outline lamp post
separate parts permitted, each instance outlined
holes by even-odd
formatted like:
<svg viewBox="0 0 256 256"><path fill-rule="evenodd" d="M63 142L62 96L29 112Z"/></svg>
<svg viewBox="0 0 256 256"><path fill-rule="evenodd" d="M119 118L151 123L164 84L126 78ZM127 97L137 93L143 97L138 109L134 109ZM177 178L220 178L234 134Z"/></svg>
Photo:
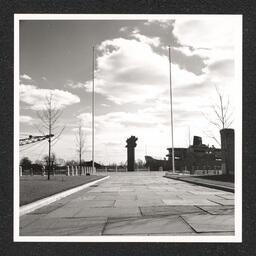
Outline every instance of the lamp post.
<svg viewBox="0 0 256 256"><path fill-rule="evenodd" d="M94 123L95 107L95 99L94 82L94 72L95 66L94 62L95 56L95 48L93 45L93 52L92 69L92 171L94 171Z"/></svg>
<svg viewBox="0 0 256 256"><path fill-rule="evenodd" d="M170 78L170 102L171 118L171 129L172 145L172 172L175 173L175 161L174 144L173 127L173 106L172 89L172 84L171 67L171 48L172 47L168 46L169 52L169 62Z"/></svg>

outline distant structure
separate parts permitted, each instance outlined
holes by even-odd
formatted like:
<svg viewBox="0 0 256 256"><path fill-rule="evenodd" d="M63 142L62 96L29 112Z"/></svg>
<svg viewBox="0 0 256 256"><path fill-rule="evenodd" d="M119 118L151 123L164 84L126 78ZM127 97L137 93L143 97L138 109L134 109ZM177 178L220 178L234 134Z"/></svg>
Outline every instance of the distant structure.
<svg viewBox="0 0 256 256"><path fill-rule="evenodd" d="M235 133L234 129L229 129L225 128L225 129L220 130L221 138L222 158L223 159L222 168L222 173L225 174L230 175L234 175L234 153Z"/></svg>
<svg viewBox="0 0 256 256"><path fill-rule="evenodd" d="M135 150L134 150L137 145L136 142L139 139L134 136L132 136L126 140L127 146L126 144L127 150L127 171L135 171Z"/></svg>
<svg viewBox="0 0 256 256"><path fill-rule="evenodd" d="M191 145L187 148L175 148L175 167L177 171L187 171L193 174L197 170L212 170L221 169L222 159L222 154L221 149L213 147L215 146L210 147L202 143L202 138L198 136L194 136L193 141L193 145ZM147 167L152 171L157 171L161 168L165 171L172 169L172 148L168 148L169 153L167 154L168 160L158 160L153 158L149 156L145 156L146 163L146 167Z"/></svg>

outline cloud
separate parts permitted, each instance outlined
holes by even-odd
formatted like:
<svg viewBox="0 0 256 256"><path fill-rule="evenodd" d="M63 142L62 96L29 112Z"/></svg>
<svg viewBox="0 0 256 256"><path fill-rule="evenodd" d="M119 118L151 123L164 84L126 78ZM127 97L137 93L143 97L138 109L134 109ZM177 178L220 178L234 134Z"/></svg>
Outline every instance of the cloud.
<svg viewBox="0 0 256 256"><path fill-rule="evenodd" d="M21 79L28 80L32 80L32 78L26 74L24 74L20 76Z"/></svg>
<svg viewBox="0 0 256 256"><path fill-rule="evenodd" d="M131 36L139 40L140 42L145 43L151 45L155 47L158 47L160 44L160 39L161 38L157 37L150 38L141 34L134 32L133 32Z"/></svg>
<svg viewBox="0 0 256 256"><path fill-rule="evenodd" d="M153 24L159 25L162 29L166 29L171 27L174 22L174 20L170 20L164 19L159 20L153 19L155 20L149 20L144 23L144 25L149 26L151 26Z"/></svg>
<svg viewBox="0 0 256 256"><path fill-rule="evenodd" d="M110 105L103 103L102 102L101 106L106 107L110 107Z"/></svg>
<svg viewBox="0 0 256 256"><path fill-rule="evenodd" d="M195 48L222 48L233 47L234 43L234 32L238 24L236 19L224 17L214 17L207 19L198 18L191 20L191 18L181 18L181 17L177 19L176 18L173 32L178 39L182 45L187 45L191 46Z"/></svg>
<svg viewBox="0 0 256 256"><path fill-rule="evenodd" d="M210 72L217 76L228 77L234 77L234 60L230 59L227 59L223 60L217 61L211 64L208 68Z"/></svg>
<svg viewBox="0 0 256 256"><path fill-rule="evenodd" d="M153 51L151 46L147 43L141 41L124 39L125 38L115 38L117 39L103 41L99 47L101 54L97 59L97 68L95 72L95 90L105 96L110 100L118 104L129 103L135 103L140 104L148 100L156 99L169 91L169 65L167 56L160 55ZM180 68L177 64L172 64L173 82L174 87L178 87L202 82L203 76L198 76L193 73Z"/></svg>
<svg viewBox="0 0 256 256"><path fill-rule="evenodd" d="M68 80L64 86L67 87L74 88L72 89L82 88L86 88L86 84L81 82L75 82L71 80Z"/></svg>
<svg viewBox="0 0 256 256"><path fill-rule="evenodd" d="M126 112L122 111L118 112L110 112L104 115L99 115L95 116L95 148L99 151L101 156L97 155L101 161L120 161L120 159L126 160L126 140L129 136L134 135L138 137L138 145L136 149L136 157L143 159L145 154L145 145L147 145L147 154L160 158L167 154L166 148L171 146L170 121L170 106L167 101L164 105L161 101L152 103L152 106L138 110L134 112ZM198 128L198 126L203 127L208 125L207 120L205 120L199 109L195 106L191 106L191 102L183 102L181 107L175 109L174 116L174 126L175 146L178 147L187 146L188 127L191 126L191 131L196 132L194 135L202 136L202 132ZM91 139L91 113L81 113L78 117L86 128L87 141ZM107 157L105 152L107 145ZM199 120L195 123L192 123L196 120Z"/></svg>
<svg viewBox="0 0 256 256"><path fill-rule="evenodd" d="M20 84L20 100L28 105L30 109L35 110L41 110L45 108L45 104L46 98L50 95L54 96L53 97L53 102L56 108L63 108L70 105L80 102L80 98L77 96L67 91L56 89L43 89L39 88L34 85L30 85Z"/></svg>
<svg viewBox="0 0 256 256"><path fill-rule="evenodd" d="M122 27L121 27L119 31L122 32L124 32L128 30L128 27L126 26Z"/></svg>
<svg viewBox="0 0 256 256"><path fill-rule="evenodd" d="M25 123L30 123L33 119L33 118L29 116L21 115L20 118L20 122Z"/></svg>

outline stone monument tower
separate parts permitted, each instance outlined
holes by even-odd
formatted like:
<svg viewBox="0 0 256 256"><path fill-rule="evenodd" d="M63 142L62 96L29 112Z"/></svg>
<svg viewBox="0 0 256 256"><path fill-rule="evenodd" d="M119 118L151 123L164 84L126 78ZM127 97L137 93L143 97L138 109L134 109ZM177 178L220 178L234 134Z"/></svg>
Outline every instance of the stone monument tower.
<svg viewBox="0 0 256 256"><path fill-rule="evenodd" d="M126 144L127 150L127 170L130 171L134 171L135 169L135 152L134 148L137 146L136 141L139 139L134 136L132 136L126 140L127 146Z"/></svg>
<svg viewBox="0 0 256 256"><path fill-rule="evenodd" d="M235 134L234 129L226 129L228 128L220 130L221 138L222 161L223 159L222 173L225 174L234 175L234 152Z"/></svg>

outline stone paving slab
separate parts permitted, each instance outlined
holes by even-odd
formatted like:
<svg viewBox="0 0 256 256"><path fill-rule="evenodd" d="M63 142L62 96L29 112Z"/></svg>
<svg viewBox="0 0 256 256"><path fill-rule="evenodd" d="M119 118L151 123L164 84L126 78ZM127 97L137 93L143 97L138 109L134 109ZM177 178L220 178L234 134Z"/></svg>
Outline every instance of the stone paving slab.
<svg viewBox="0 0 256 256"><path fill-rule="evenodd" d="M164 233L157 234L155 233L151 234L147 234L147 236L234 236L234 232L210 232L198 233L192 232L190 233L188 232L180 234L182 233L177 233L173 232L175 233L170 233L162 234Z"/></svg>
<svg viewBox="0 0 256 256"><path fill-rule="evenodd" d="M221 231L226 232L230 232L234 231L234 216L232 215L204 215L199 214L195 215L182 215L182 217L195 231L200 233L203 232L219 232Z"/></svg>
<svg viewBox="0 0 256 256"><path fill-rule="evenodd" d="M37 221L44 215L38 215L26 214L28 215L24 215L20 217L20 222L19 224L21 229L24 228L24 227L29 225L36 221Z"/></svg>
<svg viewBox="0 0 256 256"><path fill-rule="evenodd" d="M198 207L211 214L216 215L234 215L234 206L224 206L221 205L217 206L198 206Z"/></svg>
<svg viewBox="0 0 256 256"><path fill-rule="evenodd" d="M221 205L229 206L230 204L230 206L234 205L234 199L229 200L231 199L223 199L219 198L221 199L215 199L211 200L212 202L217 203Z"/></svg>
<svg viewBox="0 0 256 256"><path fill-rule="evenodd" d="M202 187L192 184L161 177L161 173L126 173L118 174L111 175L109 179L101 183L97 186L91 187L62 199L54 203L47 208L42 208L33 214L23 216L20 220L22 233L26 235L101 235L102 230L105 229L107 235L205 235L226 235L234 233L234 225L229 225L234 219L233 193L225 192L210 188Z"/></svg>
<svg viewBox="0 0 256 256"><path fill-rule="evenodd" d="M140 206L158 206L165 205L164 201L159 199L154 199L152 200L138 200L137 202L139 207Z"/></svg>
<svg viewBox="0 0 256 256"><path fill-rule="evenodd" d="M178 215L190 213L199 213L204 214L204 211L201 209L197 207L189 205L187 206L170 206L164 205L166 206L156 206L140 207L140 210L143 216L148 216L167 215Z"/></svg>
<svg viewBox="0 0 256 256"><path fill-rule="evenodd" d="M84 195L86 196L81 196L72 200L73 202L78 201L76 202L87 200L95 200L96 199L96 195Z"/></svg>
<svg viewBox="0 0 256 256"><path fill-rule="evenodd" d="M196 190L188 191L192 194L197 195L222 195L225 193L222 191L211 189L210 191L206 191ZM233 195L233 193L231 194L230 192L230 195Z"/></svg>
<svg viewBox="0 0 256 256"><path fill-rule="evenodd" d="M65 207L70 208L75 208L80 207L82 206L87 208L90 207L113 207L115 202L115 200L84 200L86 201L74 202L73 201L71 202L66 204Z"/></svg>
<svg viewBox="0 0 256 256"><path fill-rule="evenodd" d="M57 203L55 204L51 204L38 209L30 213L31 215L36 214L47 214L59 208L64 206L64 204L62 203Z"/></svg>
<svg viewBox="0 0 256 256"><path fill-rule="evenodd" d="M139 209L140 208L129 208L121 207L119 208L84 208L78 212L76 213L74 217L114 217L118 218L125 217L136 217L141 216Z"/></svg>
<svg viewBox="0 0 256 256"><path fill-rule="evenodd" d="M45 216L45 218L66 218L64 217L69 218L74 217L76 213L78 213L83 207L83 205L79 204L77 204L77 207L73 208L75 207L62 207L54 211L53 211Z"/></svg>
<svg viewBox="0 0 256 256"><path fill-rule="evenodd" d="M187 232L191 233L191 228L183 222L182 218L177 217L173 217L168 216L168 217L143 218L133 218L113 219L109 218L104 230L103 235L116 235L121 234L125 235L140 234L148 234L148 233L152 234L157 233L157 234L162 233L168 234L173 233L177 233L182 234Z"/></svg>
<svg viewBox="0 0 256 256"><path fill-rule="evenodd" d="M132 195L130 196L126 195L124 196L121 195L117 196L113 199L117 200L121 200L126 201L126 200L130 201L131 200L137 200L138 199L136 195Z"/></svg>
<svg viewBox="0 0 256 256"><path fill-rule="evenodd" d="M138 201L136 200L116 200L114 206L114 207L119 208L137 208L138 206Z"/></svg>
<svg viewBox="0 0 256 256"><path fill-rule="evenodd" d="M163 199L163 202L167 205L218 205L218 203L212 202L206 199L202 200L204 199L183 200L167 200Z"/></svg>
<svg viewBox="0 0 256 256"><path fill-rule="evenodd" d="M107 220L106 218L55 218L51 219L41 219L36 223L32 226L25 227L21 231L21 235L25 236L33 233L34 236L62 236L66 235L67 236L71 235L73 236L96 235L101 235L104 227Z"/></svg>
<svg viewBox="0 0 256 256"><path fill-rule="evenodd" d="M218 195L217 196L223 199L234 199L234 194L220 194Z"/></svg>

